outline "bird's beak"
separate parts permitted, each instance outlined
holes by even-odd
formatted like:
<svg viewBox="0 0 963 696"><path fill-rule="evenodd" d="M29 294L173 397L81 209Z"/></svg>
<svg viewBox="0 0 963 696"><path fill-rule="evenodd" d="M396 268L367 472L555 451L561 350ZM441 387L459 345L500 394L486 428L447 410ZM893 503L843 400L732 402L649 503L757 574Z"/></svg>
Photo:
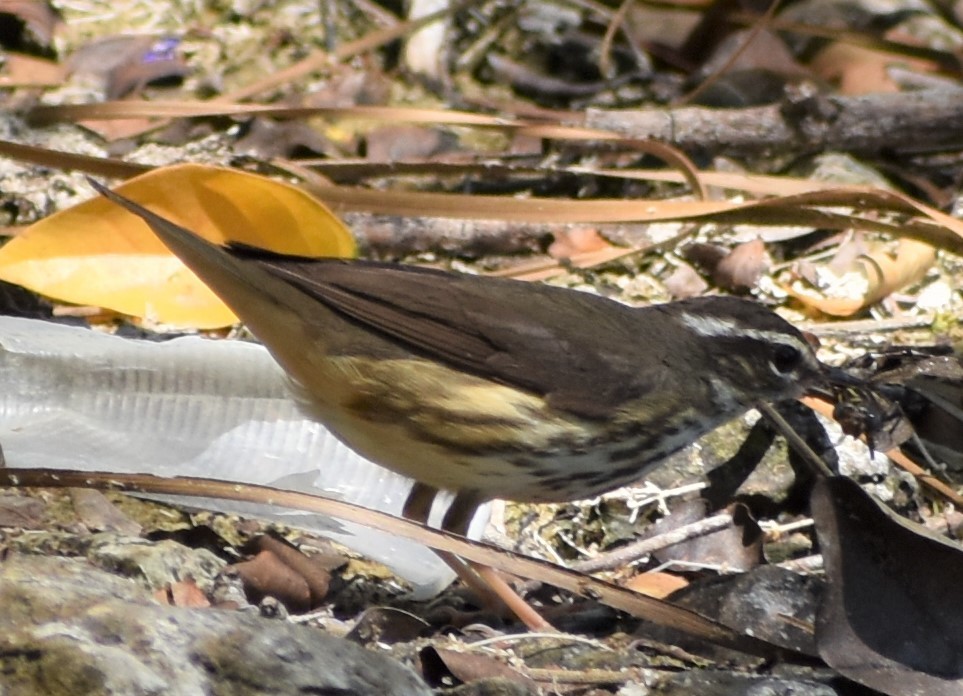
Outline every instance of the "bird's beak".
<svg viewBox="0 0 963 696"><path fill-rule="evenodd" d="M841 368L824 365L821 375L815 379L806 391L805 395L832 401L834 396L843 388L866 388L866 381L853 375Z"/></svg>
<svg viewBox="0 0 963 696"><path fill-rule="evenodd" d="M824 371L824 380L830 384L837 386L865 386L867 382L863 379L855 376L842 368L827 366Z"/></svg>

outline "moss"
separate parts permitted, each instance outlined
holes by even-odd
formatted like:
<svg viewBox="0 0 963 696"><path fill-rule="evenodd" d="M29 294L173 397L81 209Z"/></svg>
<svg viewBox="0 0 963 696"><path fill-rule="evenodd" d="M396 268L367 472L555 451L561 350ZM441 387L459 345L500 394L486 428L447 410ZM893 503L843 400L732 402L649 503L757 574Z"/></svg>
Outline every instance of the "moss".
<svg viewBox="0 0 963 696"><path fill-rule="evenodd" d="M16 645L17 635L7 637L0 652L0 672L5 688L19 696L75 696L79 694L94 696L107 693L105 675L88 661L67 638L56 638L45 641L42 646Z"/></svg>

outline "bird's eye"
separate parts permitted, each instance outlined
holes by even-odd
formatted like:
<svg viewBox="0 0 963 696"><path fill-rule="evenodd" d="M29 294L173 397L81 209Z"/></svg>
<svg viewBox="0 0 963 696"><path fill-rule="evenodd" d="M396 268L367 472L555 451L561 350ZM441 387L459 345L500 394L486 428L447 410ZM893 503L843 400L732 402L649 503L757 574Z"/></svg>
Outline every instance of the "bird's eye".
<svg viewBox="0 0 963 696"><path fill-rule="evenodd" d="M779 344L774 349L771 364L776 371L781 374L786 374L792 371L798 366L802 359L802 354L798 348L785 344Z"/></svg>

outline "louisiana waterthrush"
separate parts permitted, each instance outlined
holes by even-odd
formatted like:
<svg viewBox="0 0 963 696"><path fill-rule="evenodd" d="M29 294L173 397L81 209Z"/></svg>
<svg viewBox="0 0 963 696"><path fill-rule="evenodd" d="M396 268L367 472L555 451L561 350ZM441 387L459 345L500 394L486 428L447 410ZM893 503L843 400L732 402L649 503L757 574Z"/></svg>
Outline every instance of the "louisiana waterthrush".
<svg viewBox="0 0 963 696"><path fill-rule="evenodd" d="M237 313L292 378L298 398L315 417L362 455L417 482L405 508L406 517L424 520L437 489L456 492L444 528L463 533L477 505L495 496L520 501L562 501L592 496L634 481L671 454L758 403L797 397L823 381L826 371L801 333L774 313L750 301L726 297L701 298L636 309L598 296L551 286L367 261L286 257L246 248L217 246L98 185L100 192L144 219L164 243Z"/></svg>

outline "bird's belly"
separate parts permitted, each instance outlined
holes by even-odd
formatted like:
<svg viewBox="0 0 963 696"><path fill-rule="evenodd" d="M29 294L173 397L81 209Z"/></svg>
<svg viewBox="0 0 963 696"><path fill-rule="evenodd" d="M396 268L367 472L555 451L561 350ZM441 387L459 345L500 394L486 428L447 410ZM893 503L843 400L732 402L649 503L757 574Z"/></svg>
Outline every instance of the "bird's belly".
<svg viewBox="0 0 963 696"><path fill-rule="evenodd" d="M704 416L674 413L672 429L647 432L624 421L615 427L611 422L588 420L553 410L538 396L420 360L385 360L361 363L355 358L339 358L337 372L315 372L320 383L304 385L297 392L310 411L345 443L375 463L436 488L455 491L474 490L486 497L536 502L562 501L593 496L635 481L658 462L735 414L720 414L717 422L704 422Z"/></svg>
<svg viewBox="0 0 963 696"><path fill-rule="evenodd" d="M691 444L702 435L728 419L722 416L718 422L701 423L706 427L697 429L685 421L674 434L658 433L632 434L612 439L597 439L584 448L560 448L551 453L540 456L530 453L505 459L511 466L511 475L503 474L503 478L513 478L511 492L489 490L491 497L505 497L516 501L539 502L559 502L593 497L636 482L676 452ZM487 464L483 460L466 463L484 470ZM477 483L480 490L485 491L485 481ZM497 477L484 480L497 482ZM487 465L491 469L501 464Z"/></svg>

